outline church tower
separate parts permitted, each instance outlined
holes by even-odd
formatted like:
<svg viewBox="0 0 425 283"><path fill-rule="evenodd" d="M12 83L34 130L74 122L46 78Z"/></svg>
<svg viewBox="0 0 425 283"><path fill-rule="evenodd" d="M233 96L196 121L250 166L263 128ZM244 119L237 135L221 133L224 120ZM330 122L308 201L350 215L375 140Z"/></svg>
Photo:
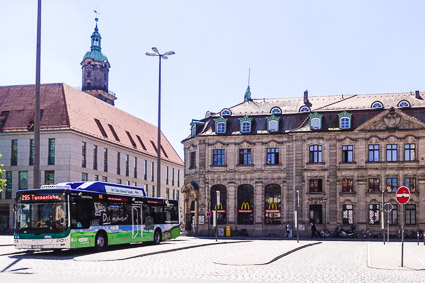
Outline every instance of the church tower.
<svg viewBox="0 0 425 283"><path fill-rule="evenodd" d="M95 17L96 25L93 33L91 36L91 49L85 54L83 59L81 63L82 67L82 91L83 91L101 100L113 105L116 98L115 94L109 91L108 90L108 80L110 64L107 58L101 51L101 41L102 37L98 31L97 23L99 18Z"/></svg>

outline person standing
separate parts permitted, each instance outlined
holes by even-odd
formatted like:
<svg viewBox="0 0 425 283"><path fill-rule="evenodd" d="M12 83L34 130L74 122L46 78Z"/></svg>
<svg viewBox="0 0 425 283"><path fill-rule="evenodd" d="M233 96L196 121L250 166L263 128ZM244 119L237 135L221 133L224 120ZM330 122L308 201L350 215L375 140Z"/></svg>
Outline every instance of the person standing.
<svg viewBox="0 0 425 283"><path fill-rule="evenodd" d="M314 223L310 223L311 225L311 238L313 239L317 238L317 231L316 227Z"/></svg>
<svg viewBox="0 0 425 283"><path fill-rule="evenodd" d="M289 221L286 225L286 232L285 237L288 238L289 238L290 234L290 226Z"/></svg>

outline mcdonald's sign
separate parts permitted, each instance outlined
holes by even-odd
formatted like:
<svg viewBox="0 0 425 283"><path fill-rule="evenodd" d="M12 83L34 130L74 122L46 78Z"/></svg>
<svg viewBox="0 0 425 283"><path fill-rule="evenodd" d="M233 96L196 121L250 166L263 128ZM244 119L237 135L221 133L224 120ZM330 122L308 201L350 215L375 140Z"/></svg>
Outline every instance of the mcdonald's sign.
<svg viewBox="0 0 425 283"><path fill-rule="evenodd" d="M250 206L248 202L243 202L241 205L241 209L238 210L238 213L253 213L253 209L250 209Z"/></svg>
<svg viewBox="0 0 425 283"><path fill-rule="evenodd" d="M268 208L269 209L265 209L265 213L279 213L281 212L280 209L278 209L277 203L273 202L271 203L269 203Z"/></svg>
<svg viewBox="0 0 425 283"><path fill-rule="evenodd" d="M219 213L226 213L226 211L227 210L223 209L223 206L221 202L220 202L218 207L216 206L214 206L214 210L218 211L216 212Z"/></svg>

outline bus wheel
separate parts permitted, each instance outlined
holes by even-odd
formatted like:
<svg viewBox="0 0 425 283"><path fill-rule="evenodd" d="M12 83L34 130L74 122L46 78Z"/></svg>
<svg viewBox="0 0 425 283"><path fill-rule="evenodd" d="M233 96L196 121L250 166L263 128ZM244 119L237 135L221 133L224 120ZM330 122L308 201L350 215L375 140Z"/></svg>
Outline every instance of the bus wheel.
<svg viewBox="0 0 425 283"><path fill-rule="evenodd" d="M156 229L154 233L154 241L153 239L154 244L159 244L161 241L162 236L161 233L160 229Z"/></svg>
<svg viewBox="0 0 425 283"><path fill-rule="evenodd" d="M96 250L100 251L105 249L107 245L107 238L105 232L98 232L95 239L95 246Z"/></svg>

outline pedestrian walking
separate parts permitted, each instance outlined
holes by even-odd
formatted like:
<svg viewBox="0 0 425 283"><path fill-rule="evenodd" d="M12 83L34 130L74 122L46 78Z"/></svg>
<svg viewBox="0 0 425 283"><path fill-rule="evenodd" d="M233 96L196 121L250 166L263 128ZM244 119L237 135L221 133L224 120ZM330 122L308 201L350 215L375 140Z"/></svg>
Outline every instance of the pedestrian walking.
<svg viewBox="0 0 425 283"><path fill-rule="evenodd" d="M311 238L313 239L317 238L317 231L316 227L314 223L310 223L311 225Z"/></svg>
<svg viewBox="0 0 425 283"><path fill-rule="evenodd" d="M286 232L285 237L289 238L290 234L290 226L289 221L286 225Z"/></svg>

